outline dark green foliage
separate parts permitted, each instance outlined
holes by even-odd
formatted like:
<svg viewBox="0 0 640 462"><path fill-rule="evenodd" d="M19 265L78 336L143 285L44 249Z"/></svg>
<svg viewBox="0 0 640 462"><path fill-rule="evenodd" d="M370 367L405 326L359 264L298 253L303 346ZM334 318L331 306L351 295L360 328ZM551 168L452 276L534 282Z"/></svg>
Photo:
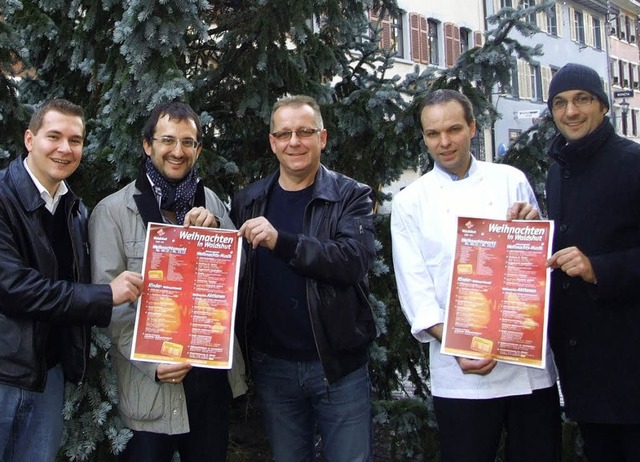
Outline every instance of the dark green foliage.
<svg viewBox="0 0 640 462"><path fill-rule="evenodd" d="M519 136L510 146L501 162L509 164L514 166L525 172L530 183L533 187L543 214L546 215L546 207L545 184L547 170L552 162L552 158L547 155L547 151L553 139L558 133L549 111L546 109L537 122Z"/></svg>

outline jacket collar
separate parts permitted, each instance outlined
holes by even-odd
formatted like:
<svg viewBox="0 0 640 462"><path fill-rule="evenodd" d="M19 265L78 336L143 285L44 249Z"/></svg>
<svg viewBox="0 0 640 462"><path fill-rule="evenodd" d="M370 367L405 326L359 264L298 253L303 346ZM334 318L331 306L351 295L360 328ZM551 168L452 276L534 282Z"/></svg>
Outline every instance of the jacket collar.
<svg viewBox="0 0 640 462"><path fill-rule="evenodd" d="M23 208L28 212L32 212L46 204L42 198L38 189L29 174L26 170L23 163L26 156L19 156L10 163L9 168L9 175L17 193L18 198ZM67 184L68 192L68 197L65 202L68 208L75 203L77 197Z"/></svg>
<svg viewBox="0 0 640 462"><path fill-rule="evenodd" d="M549 151L549 155L561 164L586 162L600 150L599 148L613 135L615 135L615 131L608 117L605 117L602 123L592 132L581 139L572 143L567 143L566 138L560 133L553 141Z"/></svg>
<svg viewBox="0 0 640 462"><path fill-rule="evenodd" d="M336 202L340 200L340 196L339 187L337 183L337 174L321 164L314 181L312 195L312 200L319 199L331 202ZM278 179L281 171L277 170L265 178L260 187L248 192L248 203L258 200L264 200L270 192Z"/></svg>
<svg viewBox="0 0 640 462"><path fill-rule="evenodd" d="M133 198L146 228L149 222L164 223L165 221L163 217L155 194L147 176L144 158L139 167L138 175L135 182L135 186L140 194L134 194ZM194 207L206 206L205 192L203 182L199 180L196 190L194 201Z"/></svg>

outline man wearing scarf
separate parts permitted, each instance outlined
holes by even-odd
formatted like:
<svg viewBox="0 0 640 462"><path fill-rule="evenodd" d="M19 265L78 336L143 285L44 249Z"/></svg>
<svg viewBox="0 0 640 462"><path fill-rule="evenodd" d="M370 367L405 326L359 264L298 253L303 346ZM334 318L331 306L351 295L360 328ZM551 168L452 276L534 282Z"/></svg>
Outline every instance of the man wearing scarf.
<svg viewBox="0 0 640 462"><path fill-rule="evenodd" d="M192 367L188 364L163 364L130 360L136 308L133 303L116 306L108 332L113 342L111 354L118 381L119 399L118 410L126 426L133 430L133 435L119 461L170 461L177 450L183 462L211 460L225 461L227 452L230 398L246 392L243 376L244 366L240 353L235 355L231 371ZM151 222L234 229L223 202L198 178L195 165L202 148L202 133L199 118L190 106L179 102L160 104L152 112L143 131L143 146L145 154L137 179L119 191L102 200L95 208L90 219L90 238L94 252L92 260L92 281L108 282L123 269L135 268L141 272L147 224Z"/></svg>

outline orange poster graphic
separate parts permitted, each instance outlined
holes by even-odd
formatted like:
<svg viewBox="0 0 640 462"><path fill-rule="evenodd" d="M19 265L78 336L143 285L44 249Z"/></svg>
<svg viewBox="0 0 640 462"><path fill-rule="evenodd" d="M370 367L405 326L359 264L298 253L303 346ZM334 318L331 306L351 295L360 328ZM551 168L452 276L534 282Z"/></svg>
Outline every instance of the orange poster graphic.
<svg viewBox="0 0 640 462"><path fill-rule="evenodd" d="M551 241L553 234L553 221L506 221L459 217L457 237L450 292L446 313L441 351L446 354L470 358L490 358L509 363L544 368L546 362L549 284L550 271L546 269L545 262L551 255Z"/></svg>
<svg viewBox="0 0 640 462"><path fill-rule="evenodd" d="M241 248L237 231L212 228L188 227L149 223L147 233L143 266L144 286L137 308L131 360L171 363L187 363L200 367L227 369L231 368L233 356L234 326Z"/></svg>

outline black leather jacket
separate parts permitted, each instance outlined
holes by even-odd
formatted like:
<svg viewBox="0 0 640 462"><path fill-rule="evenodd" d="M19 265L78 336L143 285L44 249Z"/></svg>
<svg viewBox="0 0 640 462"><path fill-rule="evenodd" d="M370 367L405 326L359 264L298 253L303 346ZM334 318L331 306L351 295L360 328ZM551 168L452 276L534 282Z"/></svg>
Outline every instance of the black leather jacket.
<svg viewBox="0 0 640 462"><path fill-rule="evenodd" d="M307 302L317 349L328 382L332 383L367 363L367 346L376 337L376 329L371 308L368 302L367 274L375 258L372 204L369 187L321 166L316 176L311 201L306 207L302 234L290 238L281 234L274 250L275 254L284 259L298 272L306 276ZM231 216L238 228L248 219L264 215L269 193L279 176L278 172L249 185L234 197ZM247 262L241 275L238 310L239 324L245 326L245 331L237 334L245 340L245 355L249 349L252 327L256 319L254 292L256 264L255 253L245 240L243 244Z"/></svg>
<svg viewBox="0 0 640 462"><path fill-rule="evenodd" d="M16 158L8 167L0 172L0 382L33 391L42 391L45 385L47 369L45 352L51 324L59 325L62 364L66 379L76 383L82 380L86 368L90 324L107 325L111 318L112 294L110 286L83 284L90 281L89 250L87 234L87 212L80 200L70 192L65 204L72 246L74 278L78 283L57 280L57 261L42 224L41 214L46 211L43 200L23 164L23 158Z"/></svg>

